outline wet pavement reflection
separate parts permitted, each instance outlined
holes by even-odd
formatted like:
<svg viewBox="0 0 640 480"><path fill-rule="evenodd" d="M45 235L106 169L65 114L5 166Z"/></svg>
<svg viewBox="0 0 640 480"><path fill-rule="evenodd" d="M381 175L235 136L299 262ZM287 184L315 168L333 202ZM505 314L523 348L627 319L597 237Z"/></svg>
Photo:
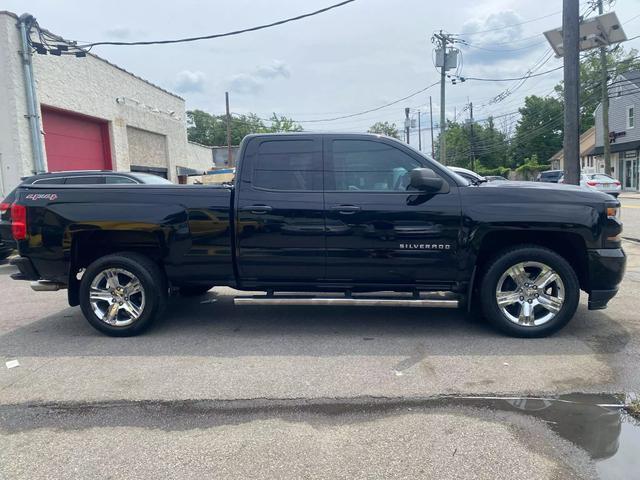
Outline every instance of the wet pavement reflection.
<svg viewBox="0 0 640 480"><path fill-rule="evenodd" d="M531 397L459 397L442 399L443 404L464 406L525 414L542 420L558 435L586 451L594 461L600 478L605 479L623 479L640 478L640 420L633 418L623 408L629 398L624 395L598 394L571 394L554 397L535 398Z"/></svg>

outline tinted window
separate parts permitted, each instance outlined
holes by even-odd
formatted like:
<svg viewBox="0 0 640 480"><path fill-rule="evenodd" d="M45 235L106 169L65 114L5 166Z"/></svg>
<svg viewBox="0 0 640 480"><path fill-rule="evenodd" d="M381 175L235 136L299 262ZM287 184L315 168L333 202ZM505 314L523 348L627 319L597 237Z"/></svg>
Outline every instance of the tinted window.
<svg viewBox="0 0 640 480"><path fill-rule="evenodd" d="M393 146L379 142L364 140L333 140L332 145L332 161L327 172L327 189L342 191L407 191L410 179L410 171L421 166L418 161Z"/></svg>
<svg viewBox="0 0 640 480"><path fill-rule="evenodd" d="M94 176L78 176L76 177L67 177L65 183L66 184L90 185L93 184L104 184L104 177Z"/></svg>
<svg viewBox="0 0 640 480"><path fill-rule="evenodd" d="M322 160L321 151L316 147L317 143L312 140L276 140L262 142L259 147L254 166L252 183L254 187L276 190L322 190Z"/></svg>
<svg viewBox="0 0 640 480"><path fill-rule="evenodd" d="M117 176L107 176L106 178L105 176L106 184L133 184L138 183L134 181L134 180L127 177Z"/></svg>
<svg viewBox="0 0 640 480"><path fill-rule="evenodd" d="M65 183L65 178L67 177L59 177L55 178L50 178L38 179L33 182L33 184L39 184L37 185L44 184L61 184Z"/></svg>
<svg viewBox="0 0 640 480"><path fill-rule="evenodd" d="M592 179L603 182L611 182L615 181L613 178L605 174L596 174L591 176Z"/></svg>

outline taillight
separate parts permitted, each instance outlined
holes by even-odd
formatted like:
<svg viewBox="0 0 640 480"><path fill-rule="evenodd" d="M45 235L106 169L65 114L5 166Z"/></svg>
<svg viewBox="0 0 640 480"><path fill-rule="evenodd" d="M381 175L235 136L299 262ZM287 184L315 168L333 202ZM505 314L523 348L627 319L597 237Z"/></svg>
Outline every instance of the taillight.
<svg viewBox="0 0 640 480"><path fill-rule="evenodd" d="M597 182L593 181L587 181L586 184L590 186L596 186L597 184Z"/></svg>
<svg viewBox="0 0 640 480"><path fill-rule="evenodd" d="M0 214L4 213L9 210L10 210L11 206L11 204L6 202L2 202L1 204L0 202Z"/></svg>
<svg viewBox="0 0 640 480"><path fill-rule="evenodd" d="M11 229L13 238L17 241L26 239L27 234L27 217L26 206L17 204L14 203L11 207Z"/></svg>
<svg viewBox="0 0 640 480"><path fill-rule="evenodd" d="M620 186L621 184L622 183L618 181L614 181L614 183L616 186Z"/></svg>

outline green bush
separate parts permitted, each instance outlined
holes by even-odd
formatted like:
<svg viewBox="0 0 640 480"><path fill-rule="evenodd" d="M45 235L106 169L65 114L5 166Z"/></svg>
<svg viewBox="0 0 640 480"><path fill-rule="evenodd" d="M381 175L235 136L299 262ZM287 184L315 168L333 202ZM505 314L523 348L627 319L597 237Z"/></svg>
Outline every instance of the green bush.
<svg viewBox="0 0 640 480"><path fill-rule="evenodd" d="M478 166L477 173L482 176L502 176L508 179L509 173L512 171L507 167L500 166L493 168L486 168L483 166Z"/></svg>
<svg viewBox="0 0 640 480"><path fill-rule="evenodd" d="M519 166L515 169L516 174L528 180L533 179L539 172L544 171L550 169L550 164L542 164L538 162L538 158L535 154L530 158L526 158L523 164Z"/></svg>

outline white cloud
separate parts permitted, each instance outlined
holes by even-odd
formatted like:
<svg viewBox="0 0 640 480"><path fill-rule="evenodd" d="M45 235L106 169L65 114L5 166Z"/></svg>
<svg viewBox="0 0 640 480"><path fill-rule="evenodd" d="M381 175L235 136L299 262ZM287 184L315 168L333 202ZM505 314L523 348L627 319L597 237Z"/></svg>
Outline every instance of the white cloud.
<svg viewBox="0 0 640 480"><path fill-rule="evenodd" d="M230 89L236 93L245 94L254 94L261 91L267 82L273 80L280 78L288 79L291 74L289 66L285 63L279 60L273 60L268 64L258 66L250 73L242 73L234 75L230 78L229 83Z"/></svg>
<svg viewBox="0 0 640 480"><path fill-rule="evenodd" d="M104 32L107 38L118 40L129 40L140 34L140 32L129 27L122 25L117 25L109 29Z"/></svg>
<svg viewBox="0 0 640 480"><path fill-rule="evenodd" d="M176 75L175 89L179 92L183 93L194 92L203 92L206 76L202 71L195 71L183 70Z"/></svg>

